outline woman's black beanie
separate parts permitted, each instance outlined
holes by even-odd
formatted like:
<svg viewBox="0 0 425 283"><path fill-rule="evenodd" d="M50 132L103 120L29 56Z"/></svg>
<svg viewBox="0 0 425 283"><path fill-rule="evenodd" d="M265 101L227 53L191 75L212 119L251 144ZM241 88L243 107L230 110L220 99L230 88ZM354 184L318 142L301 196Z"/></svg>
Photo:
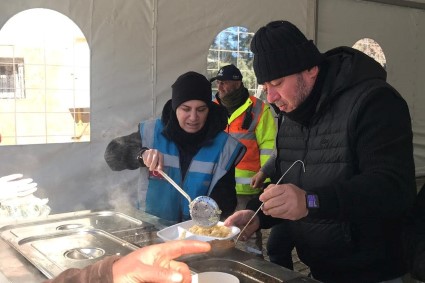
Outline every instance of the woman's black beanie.
<svg viewBox="0 0 425 283"><path fill-rule="evenodd" d="M185 73L178 77L174 84L172 86L172 109L175 111L178 106L184 102L191 100L199 100L203 101L210 107L212 101L212 97L211 84L207 78L201 74L193 71L188 71L190 72Z"/></svg>

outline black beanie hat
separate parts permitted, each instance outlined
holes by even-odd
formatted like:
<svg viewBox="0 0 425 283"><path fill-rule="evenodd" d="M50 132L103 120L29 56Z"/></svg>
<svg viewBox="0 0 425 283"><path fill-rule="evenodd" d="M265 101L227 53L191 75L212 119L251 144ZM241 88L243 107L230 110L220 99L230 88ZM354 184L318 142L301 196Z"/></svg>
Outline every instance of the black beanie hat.
<svg viewBox="0 0 425 283"><path fill-rule="evenodd" d="M258 83L262 84L276 79L282 77L301 72L315 66L320 64L324 58L315 45L312 40L308 40L300 30L294 25L287 21L273 21L262 27L256 32L251 42L251 50L254 54L254 59L253 64L254 70Z"/></svg>
<svg viewBox="0 0 425 283"><path fill-rule="evenodd" d="M190 71L178 77L174 84L172 86L172 109L175 111L178 106L184 102L191 100L200 100L205 102L209 108L212 101L212 97L211 84L207 78L201 74L196 72Z"/></svg>

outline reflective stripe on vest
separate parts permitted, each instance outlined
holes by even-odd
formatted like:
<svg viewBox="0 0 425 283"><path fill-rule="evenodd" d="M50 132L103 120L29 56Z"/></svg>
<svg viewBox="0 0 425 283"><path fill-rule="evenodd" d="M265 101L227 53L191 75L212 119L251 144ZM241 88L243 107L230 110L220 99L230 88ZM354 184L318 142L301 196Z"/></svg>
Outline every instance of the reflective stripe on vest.
<svg viewBox="0 0 425 283"><path fill-rule="evenodd" d="M232 136L237 139L245 145L247 149L247 151L242 159L239 163L236 168L240 170L248 170L254 172L258 172L261 166L259 146L258 146L255 133L255 130L261 117L264 105L261 101L251 95L244 104L236 110L234 112L228 120L228 125L227 132ZM252 107L251 113L253 116L252 122L248 129L242 129L243 122L246 111L250 107ZM237 178L241 176L236 175Z"/></svg>
<svg viewBox="0 0 425 283"><path fill-rule="evenodd" d="M264 105L261 101L251 95L244 104L234 112L228 120L228 133L241 142L247 147L247 151L241 161L236 167L235 173L236 187L237 194L257 194L261 190L252 188L250 184L251 183L251 179L259 170L261 166L260 152L255 131L261 117ZM248 107L252 107L251 111L252 121L248 129L243 129L242 126Z"/></svg>
<svg viewBox="0 0 425 283"><path fill-rule="evenodd" d="M259 193L261 189L255 189L250 186L250 180L260 168L263 163L269 158L273 151L273 146L266 149L260 149L257 141L256 130L264 112L269 110L264 108L267 106L260 100L253 96L250 96L245 102L244 104L234 111L228 120L227 132L242 143L247 147L247 151L240 163L237 165L235 175L237 184L236 185L237 194L250 195ZM252 116L252 121L248 129L243 129L242 127L247 111L251 106L250 112ZM274 133L270 138L274 146L275 135ZM271 126L275 127L274 120ZM214 101L218 104L218 100Z"/></svg>

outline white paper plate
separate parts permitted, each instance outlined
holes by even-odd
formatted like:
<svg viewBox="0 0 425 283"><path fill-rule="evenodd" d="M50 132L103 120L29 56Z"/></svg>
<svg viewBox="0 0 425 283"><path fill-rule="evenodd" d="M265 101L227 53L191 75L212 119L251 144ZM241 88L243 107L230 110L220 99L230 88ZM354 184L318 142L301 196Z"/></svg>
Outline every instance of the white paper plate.
<svg viewBox="0 0 425 283"><path fill-rule="evenodd" d="M169 241L181 239L187 239L205 241L209 241L218 239L223 240L234 238L240 231L239 227L233 226L228 228L231 228L231 233L227 237L223 238L196 235L189 232L190 228L195 225L193 221L189 219L189 221L182 222L168 227L161 230L156 233L161 239L165 241ZM217 226L218 225L223 225L223 222L218 222Z"/></svg>

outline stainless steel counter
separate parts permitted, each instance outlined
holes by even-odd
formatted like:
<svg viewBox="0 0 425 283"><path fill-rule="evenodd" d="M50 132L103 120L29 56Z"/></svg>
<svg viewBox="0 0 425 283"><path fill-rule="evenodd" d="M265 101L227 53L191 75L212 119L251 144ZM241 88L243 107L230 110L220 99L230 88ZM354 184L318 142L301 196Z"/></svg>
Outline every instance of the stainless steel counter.
<svg viewBox="0 0 425 283"><path fill-rule="evenodd" d="M303 282L319 282L292 271L258 258L253 255L234 248L218 253L217 251L202 255L186 256L180 259L188 264L194 272L219 271L232 273L240 279L241 283L260 282L288 282L292 283ZM28 222L12 223L12 226L3 226L0 231L3 231L2 236L8 240L0 239L0 282L41 282L47 279L46 272L41 272L27 259L28 257L25 253L19 252L15 249L17 245L10 245L11 240L4 236L4 231L11 232L12 237L21 234L25 236L31 232L24 229L29 225L30 229L32 224L40 222L40 220ZM119 212L152 225L154 229L143 230L143 233L136 232L142 230L134 230L134 227L121 227L120 231L107 231L119 238L140 247L161 242L162 240L156 236L156 231L174 224L173 222L163 220L156 217L137 210L124 210ZM53 215L48 216L42 223L58 221L62 219L84 218L87 215L92 215L94 211L80 211ZM110 228L111 223L102 223L106 230ZM63 226L62 222L57 222Z"/></svg>

